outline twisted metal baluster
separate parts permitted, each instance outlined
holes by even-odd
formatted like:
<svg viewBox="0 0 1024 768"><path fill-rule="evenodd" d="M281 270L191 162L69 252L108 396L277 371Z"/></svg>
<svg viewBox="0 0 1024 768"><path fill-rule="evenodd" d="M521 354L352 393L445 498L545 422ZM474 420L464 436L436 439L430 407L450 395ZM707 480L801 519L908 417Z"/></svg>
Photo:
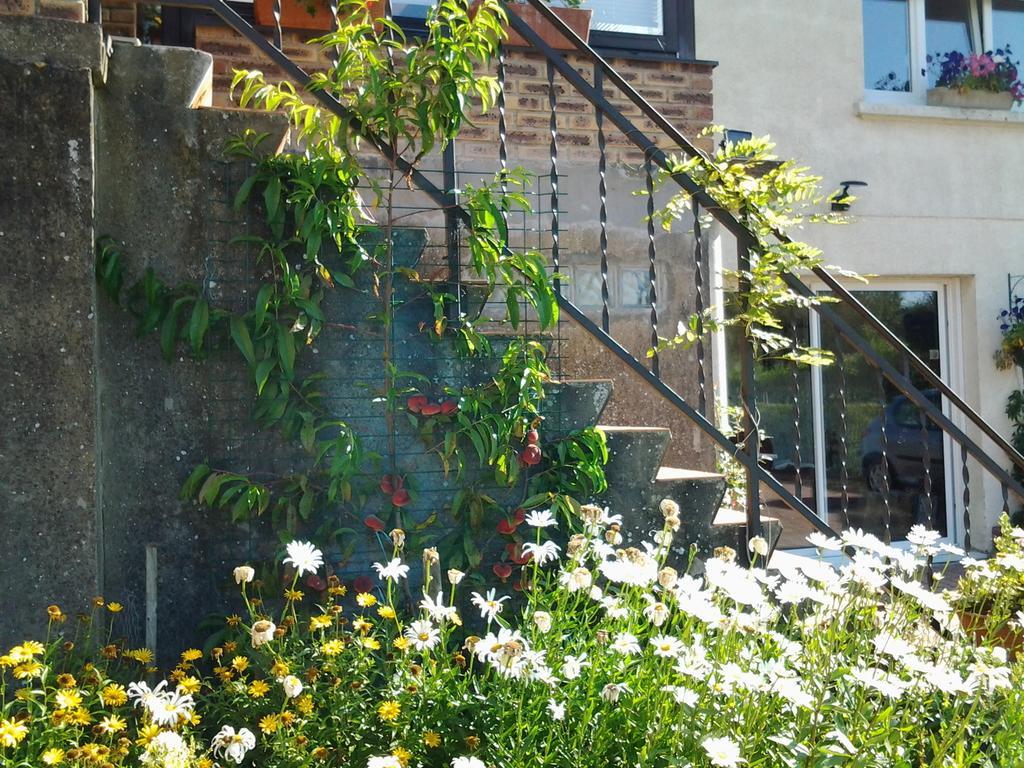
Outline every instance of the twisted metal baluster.
<svg viewBox="0 0 1024 768"><path fill-rule="evenodd" d="M803 499L801 431L800 384L799 378L800 374L799 364L794 361L791 368L790 385L791 399L793 410L794 442L793 448L794 452L795 475L794 486L795 494L798 499ZM789 327L792 343L792 351L796 353L798 345L796 325L791 322Z"/></svg>
<svg viewBox="0 0 1024 768"><path fill-rule="evenodd" d="M705 256L703 248L699 203L691 197L691 203L693 211L694 259L695 298L695 308L697 320L697 338L696 345L698 396L698 409L702 415L707 416L707 404L704 335L703 313L704 309L704 288L703 263Z"/></svg>
<svg viewBox="0 0 1024 768"><path fill-rule="evenodd" d="M604 130L604 113L599 103L595 105L596 119L598 131L599 162L598 164L600 209L599 213L600 229L600 257L602 308L602 328L607 334L610 328L609 305L610 296L608 274L607 197L607 188L606 173L607 167L606 138ZM603 94L603 69L596 66L594 77L594 89Z"/></svg>
<svg viewBox="0 0 1024 768"><path fill-rule="evenodd" d="M837 337L835 356L835 367L838 373L838 394L840 402L839 415L840 486L841 500L841 510L844 522L844 529L848 529L850 525L849 516L849 491L848 446L847 442L848 428L846 416L847 405L846 398L847 382L845 372L845 360L842 339Z"/></svg>
<svg viewBox="0 0 1024 768"><path fill-rule="evenodd" d="M506 61L504 44L499 43L498 50L498 63L497 67L498 89L497 105L498 109L498 127L500 178L501 190L503 198L507 196L508 188L507 177L508 163L507 140L506 105ZM508 232L508 210L503 206L501 214L505 225L505 231Z"/></svg>
<svg viewBox="0 0 1024 768"><path fill-rule="evenodd" d="M962 479L963 481L963 501L964 549L969 553L971 550L971 529L970 506L970 476L967 459L967 447L961 444Z"/></svg>
<svg viewBox="0 0 1024 768"><path fill-rule="evenodd" d="M646 154L645 161L645 172L647 199L647 222L649 269L650 297L651 311L650 315L651 333L651 349L656 349L658 344L657 282L656 262L654 186L653 166L650 153ZM655 350L651 358L651 370L654 375L660 376L660 363L658 354Z"/></svg>
<svg viewBox="0 0 1024 768"><path fill-rule="evenodd" d="M876 380L881 403L880 426L883 513L884 543L891 543L890 480L888 462L888 438L886 426L886 395L882 373L876 369Z"/></svg>
<svg viewBox="0 0 1024 768"><path fill-rule="evenodd" d="M559 237L559 207L558 194L559 190L558 171L557 100L554 78L555 70L553 62L549 60L547 64L547 75L550 118L549 123L550 137L550 162L551 216L552 263L555 274L554 286L556 293L561 294L561 283L558 277L560 262Z"/></svg>
<svg viewBox="0 0 1024 768"><path fill-rule="evenodd" d="M281 0L273 0L272 12L274 19L274 28L273 32L274 46L279 50L283 50L283 36L281 22Z"/></svg>
<svg viewBox="0 0 1024 768"><path fill-rule="evenodd" d="M931 451L928 426L928 419L923 410L919 410L921 439L923 444L922 471L922 489L927 506L929 519L933 530L939 530L938 510L933 501L933 482L931 474Z"/></svg>

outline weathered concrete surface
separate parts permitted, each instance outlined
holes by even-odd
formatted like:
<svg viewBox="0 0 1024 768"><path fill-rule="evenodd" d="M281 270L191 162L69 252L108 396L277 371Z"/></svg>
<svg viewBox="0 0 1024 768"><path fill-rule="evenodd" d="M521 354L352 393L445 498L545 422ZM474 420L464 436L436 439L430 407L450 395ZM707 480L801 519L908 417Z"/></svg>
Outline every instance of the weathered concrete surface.
<svg viewBox="0 0 1024 768"><path fill-rule="evenodd" d="M207 458L225 424L211 406L210 383L237 375L216 359L197 362L185 357L169 362L163 359L155 336L138 339L131 314L103 298L98 311L98 385L100 412L100 477L102 503L103 589L127 606L122 628L135 644L144 641L145 547L155 547L158 565L157 616L160 655L175 653L178 642L194 638L198 618L227 606L225 573L250 553L249 530L228 525L223 515L179 502L178 489L193 467ZM169 286L189 282L209 287L208 261L227 245L226 238L245 232L241 221L226 235L222 223L234 220L225 190L232 165L223 158L224 143L250 126L282 136L282 122L251 114L187 109L195 94L209 78L210 57L192 50L114 45L108 82L97 98L97 234L115 237L131 266L128 284L148 266Z"/></svg>
<svg viewBox="0 0 1024 768"><path fill-rule="evenodd" d="M3 543L0 565L0 647L45 627L45 605L59 601L67 610L78 610L98 590L95 464L96 399L93 385L94 349L93 321L94 311L92 188L93 65L98 64L98 29L80 35L81 24L0 16L0 133L5 139L0 159L0 353L4 374L0 392L0 529ZM25 36L37 31L55 45L45 56L33 54ZM63 35L77 44L63 46Z"/></svg>

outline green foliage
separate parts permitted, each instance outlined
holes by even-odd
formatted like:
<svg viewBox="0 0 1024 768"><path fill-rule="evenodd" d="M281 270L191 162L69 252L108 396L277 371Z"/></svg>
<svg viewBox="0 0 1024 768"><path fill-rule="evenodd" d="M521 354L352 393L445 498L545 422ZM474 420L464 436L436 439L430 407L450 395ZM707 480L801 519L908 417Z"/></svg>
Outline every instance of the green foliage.
<svg viewBox="0 0 1024 768"><path fill-rule="evenodd" d="M783 280L786 274L798 274L823 265L821 251L805 243L783 239L778 234L812 222L841 223L841 217L813 212L826 199L818 192L820 179L790 160L780 161L771 153L775 145L767 138L754 138L727 143L710 158L674 159L669 170L660 174L659 185L670 181L673 174L686 174L750 229L758 240L752 246L750 270L725 270L740 285L736 305L723 322L716 321L714 308L688 318L672 339L662 339L656 350L691 346L703 335L732 325L741 328L759 358L771 357L820 366L833 360L829 351L794 342L786 333L780 313L789 308L808 308L830 301L827 297L806 298L790 289ZM689 193L679 190L656 216L666 230L671 230L677 221L687 220L693 204ZM710 127L705 134L721 131L720 127ZM858 277L844 270L844 276Z"/></svg>

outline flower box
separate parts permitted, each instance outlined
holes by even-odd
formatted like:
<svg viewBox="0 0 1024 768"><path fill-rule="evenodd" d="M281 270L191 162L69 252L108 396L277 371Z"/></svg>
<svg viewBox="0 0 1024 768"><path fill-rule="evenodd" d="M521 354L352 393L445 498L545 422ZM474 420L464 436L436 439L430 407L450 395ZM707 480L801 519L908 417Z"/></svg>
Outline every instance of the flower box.
<svg viewBox="0 0 1024 768"><path fill-rule="evenodd" d="M1017 658L1024 649L1024 633L1005 624L997 628L994 632L990 630L989 623L990 617L986 614L975 613L967 611L962 611L957 613L961 625L970 637L978 644L985 644L994 643L1006 649L1011 658Z"/></svg>
<svg viewBox="0 0 1024 768"><path fill-rule="evenodd" d="M573 51L576 47L567 39L535 8L529 5L512 3L508 5L509 11L523 20L552 48L559 51ZM589 37L592 15L592 11L587 9L552 6L551 10L587 43ZM525 39L509 27L508 37L504 44L513 47L532 47ZM474 3L471 9L473 13L478 4Z"/></svg>
<svg viewBox="0 0 1024 768"><path fill-rule="evenodd" d="M977 109L1009 110L1013 105L1015 97L1008 91L1002 92L979 90L962 90L946 87L938 87L927 90L927 104L931 106L942 106Z"/></svg>
<svg viewBox="0 0 1024 768"><path fill-rule="evenodd" d="M327 0L281 0L281 24L283 28L320 31L330 31L336 28L336 19L332 14ZM254 17L257 25L266 26L273 26L275 22L273 12L274 0L254 0ZM371 14L375 19L384 15L384 0L370 0L368 6Z"/></svg>

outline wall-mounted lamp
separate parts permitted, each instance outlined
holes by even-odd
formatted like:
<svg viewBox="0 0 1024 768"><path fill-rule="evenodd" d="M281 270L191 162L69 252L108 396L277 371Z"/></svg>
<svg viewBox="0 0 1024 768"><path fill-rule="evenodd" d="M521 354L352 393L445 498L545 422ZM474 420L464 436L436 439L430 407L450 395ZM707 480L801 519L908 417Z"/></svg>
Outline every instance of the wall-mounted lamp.
<svg viewBox="0 0 1024 768"><path fill-rule="evenodd" d="M840 182L842 189L831 198L831 210L834 212L845 212L849 210L851 205L850 200L850 187L855 186L868 186L867 182L852 180Z"/></svg>
<svg viewBox="0 0 1024 768"><path fill-rule="evenodd" d="M732 143L734 144L745 140L749 140L753 138L753 132L730 129L724 129L723 134L723 138L719 145L722 150L724 150L727 143Z"/></svg>

